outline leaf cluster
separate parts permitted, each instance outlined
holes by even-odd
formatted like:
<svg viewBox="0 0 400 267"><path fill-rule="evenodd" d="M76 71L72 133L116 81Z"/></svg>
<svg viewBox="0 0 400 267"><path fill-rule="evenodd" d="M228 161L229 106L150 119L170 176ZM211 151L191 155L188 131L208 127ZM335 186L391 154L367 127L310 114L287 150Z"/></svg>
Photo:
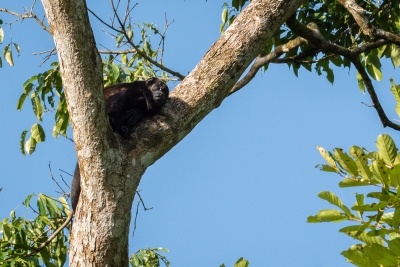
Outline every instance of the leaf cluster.
<svg viewBox="0 0 400 267"><path fill-rule="evenodd" d="M364 34L349 11L342 6L338 1L315 0L311 1L306 1L299 9L296 15L296 19L301 23L305 25L310 25L322 35L326 41L345 48L352 49L368 44L374 41ZM314 46L308 42L303 42L302 44L294 47L289 47L289 51L285 52L284 56L267 63L263 66L263 70L266 71L270 63L287 64L297 77L301 67L311 72L314 69L319 76L325 73L326 77L330 83L334 84L334 75L333 66L350 68L351 64L349 59L341 55L326 51ZM366 0L357 2L366 12L366 16L371 26L396 34L400 32L400 1L394 1L377 1ZM389 58L395 67L399 67L400 59L398 46L393 44L385 44L371 50L367 50L359 55L359 59L367 70L369 75L376 81L382 81L381 57ZM290 30L285 24L280 27L263 50L264 55L269 54L282 45L287 45L298 37L297 34ZM246 0L240 1L232 0L230 5L224 2L222 13L222 23L220 27L221 34L232 23L239 13L251 0ZM360 89L364 92L364 88L360 82ZM391 2L387 5L383 5L387 2ZM363 79L358 76L359 81Z"/></svg>
<svg viewBox="0 0 400 267"><path fill-rule="evenodd" d="M0 221L0 266L43 266L50 267L63 266L66 261L68 248L68 238L65 230L57 235L47 246L40 248L41 244L47 241L52 232L62 225L69 210L68 204L64 197L57 199L40 194L36 198L37 211L31 208L31 200L34 195L27 196L23 204L27 207L32 209L38 215L33 219L27 219L23 217L17 217L14 210L10 213L10 218L6 218ZM66 229L70 230L70 226Z"/></svg>
<svg viewBox="0 0 400 267"><path fill-rule="evenodd" d="M160 262L164 262L165 266L170 267L170 263L166 258L166 257L159 253L159 251L164 252L169 252L169 250L161 247L157 247L159 248L153 248L141 249L132 255L130 259L130 263L132 267L160 267Z"/></svg>
<svg viewBox="0 0 400 267"><path fill-rule="evenodd" d="M388 134L378 136L376 143L377 151L367 151L364 147L352 146L347 154L340 148L336 148L331 152L317 146L320 153L328 164L321 164L317 165L322 171L333 172L343 177L339 184L340 188L367 186L380 189L377 191L373 190L366 194L357 193L355 204L350 208L343 203L334 193L326 191L321 192L317 195L339 209L326 209L319 211L316 215L308 217L307 221L311 223L331 222L350 221L352 225L344 227L338 231L362 242L354 245L341 253L347 260L357 266L367 267L400 266L400 154L394 141ZM365 197L373 199L369 202L365 202Z"/></svg>

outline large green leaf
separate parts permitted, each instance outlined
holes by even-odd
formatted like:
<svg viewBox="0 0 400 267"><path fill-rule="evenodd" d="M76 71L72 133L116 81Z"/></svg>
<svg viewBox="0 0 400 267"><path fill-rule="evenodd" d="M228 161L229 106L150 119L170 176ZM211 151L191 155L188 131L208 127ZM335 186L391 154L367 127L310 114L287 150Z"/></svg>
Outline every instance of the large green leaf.
<svg viewBox="0 0 400 267"><path fill-rule="evenodd" d="M397 105L396 104L395 110L398 116L400 117L400 83L399 85L395 85L393 78L390 78L390 81L392 85L390 89L392 93L393 94Z"/></svg>
<svg viewBox="0 0 400 267"><path fill-rule="evenodd" d="M379 151L380 156L381 156L385 163L386 164L392 167L394 163L396 158L398 149L397 148L392 138L387 134L383 134L378 136L377 140L376 145Z"/></svg>
<svg viewBox="0 0 400 267"><path fill-rule="evenodd" d="M310 216L307 218L307 222L311 223L328 222L339 222L347 219L349 218L340 212L341 211L336 210L329 209L325 210L322 210L317 213L318 214L314 216Z"/></svg>
<svg viewBox="0 0 400 267"><path fill-rule="evenodd" d="M366 154L364 150L357 146L352 146L350 149L350 155L354 157L355 158L355 162L358 168L358 170L364 180L371 180L372 176L372 173L368 166L368 159Z"/></svg>
<svg viewBox="0 0 400 267"><path fill-rule="evenodd" d="M391 48L391 55L390 53L391 60L395 68L399 67L400 63L400 50L395 43L390 46Z"/></svg>
<svg viewBox="0 0 400 267"><path fill-rule="evenodd" d="M318 194L318 196L322 199L327 200L329 203L338 207L343 210L346 215L350 217L351 217L352 214L351 213L347 206L345 206L339 198L334 193L326 191L323 191Z"/></svg>
<svg viewBox="0 0 400 267"><path fill-rule="evenodd" d="M346 172L350 174L351 176L356 177L358 176L358 169L356 164L354 160L346 153L344 153L342 149L338 148L337 148L335 149L334 150L334 158Z"/></svg>
<svg viewBox="0 0 400 267"><path fill-rule="evenodd" d="M381 245L377 244L373 244L370 246L366 246L364 249L364 255L372 259L379 264L381 264L385 266L398 266L398 259L394 253L392 252L387 248Z"/></svg>

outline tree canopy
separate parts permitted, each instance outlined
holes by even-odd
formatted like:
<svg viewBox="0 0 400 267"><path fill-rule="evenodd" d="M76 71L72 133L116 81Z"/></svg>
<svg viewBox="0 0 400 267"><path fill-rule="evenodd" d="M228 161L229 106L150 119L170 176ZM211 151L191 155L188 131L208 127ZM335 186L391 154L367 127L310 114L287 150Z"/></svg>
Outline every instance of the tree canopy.
<svg viewBox="0 0 400 267"><path fill-rule="evenodd" d="M395 75L391 85L386 70L392 66L398 67L398 3L366 1L357 4L351 1L307 1L297 10L296 17L289 18L259 52L249 71L240 82L230 88L228 94L235 92L252 79L259 70L266 71L268 82L264 80L254 85L256 89L238 93L228 98L216 111L224 113L231 101L237 105L231 104L236 112L227 111L236 127L230 133L235 134L238 127L241 131L236 132L241 139L230 139L222 138L220 142L234 140L227 145L233 149L242 146L243 140L249 140L256 130L249 130L249 124L267 125L259 129L264 139L271 139L267 143L255 142L263 148L264 153L252 157L244 156L245 151L237 153L236 165L240 164L244 158L255 164L270 165L265 171L263 185L264 191L262 200L268 202L268 190L285 187L298 183L306 187L309 181L302 177L302 182L293 182L290 174L281 174L303 153L298 149L311 142L321 144L314 139L301 134L300 128L307 133L322 128L318 135L325 135L329 138L328 145L335 146L334 137L343 136L348 137L352 129L357 130L356 138L366 135L366 125L372 125L375 133L383 130L377 122L379 118L383 126L397 129L398 125L389 111L392 107L386 105L388 97L383 98L383 102L378 99L376 88L382 86L389 94L390 86L397 102L396 79ZM124 49L123 45L133 37L135 45L128 49L143 49L145 56L138 53L118 56L116 60L108 55L103 56L104 70L104 85L156 75L177 80L182 79L186 70L176 70L168 65L167 56L162 62L167 68L161 67L160 71L144 56L153 57L156 62L161 62L153 41L147 41L146 30L156 36L160 33L152 24L144 23L134 30L133 24L129 20L128 26L118 34L114 33L118 49ZM21 151L32 153L37 146L45 137L50 135L46 127L41 127L41 119L47 108L51 106L56 94L61 95L55 114L56 121L53 130L54 135L66 135L69 120L57 64L35 75L24 84L24 90L17 105L22 108L22 101L30 98L39 124L34 124L31 130L22 134ZM222 6L222 24L215 25L215 29L226 30L226 26L232 23L238 14L249 3L242 1L233 1ZM324 75L333 86L333 90L346 87L346 91L332 94L325 91L321 93L305 93L315 86L311 81L318 80L315 74ZM16 31L13 31L13 40L3 41L4 51L3 65L11 62L11 50L15 54L25 47L15 40ZM294 82L290 91L285 90L285 83L291 71L297 76L306 76L308 80L299 86L298 82ZM360 101L354 101L355 97L347 91L354 90L358 86L360 90L367 93L372 98L362 98L366 105L354 108ZM340 81L336 77L341 77L342 67L349 73L354 83ZM280 105L285 107L285 112L276 112L278 107L275 102L279 96L285 100ZM246 180L249 184L257 169L253 167L246 172ZM284 162L285 167L277 168L278 172L272 170L273 166L268 162ZM282 191L277 196L288 198L292 204L296 194L286 194ZM286 152L295 142L302 145L288 156ZM121 25L116 18L109 26L121 30ZM191 157L196 164L202 159L195 159L197 150L191 149ZM278 219L272 215L264 217L276 222L288 220L284 218ZM318 117L320 111L330 105L325 116ZM214 135L207 135L201 137L207 144ZM312 76L301 71L302 67L308 70L315 70ZM292 171L301 177L300 165ZM274 89L274 93L266 93L261 87ZM97 12L94 7L92 21L97 21ZM269 208L270 204L261 204L263 212ZM340 103L345 103L353 108L347 110ZM274 132L279 133L280 140L272 137ZM381 85L376 81L386 80L386 86ZM346 114L341 119L337 120L338 113ZM280 67L276 64L289 65L289 69ZM218 120L214 124L224 125L224 121ZM213 165L209 162L206 166L211 171ZM283 201L277 209L285 209ZM208 189L195 187L203 193ZM270 155L270 160L264 160L269 151ZM256 106L257 112L248 114ZM29 77L21 77L21 83ZM273 148L269 149L267 144L273 144ZM368 106L375 107L374 113ZM345 118L352 121L345 124ZM268 230L275 230L272 224ZM232 179L226 178L227 185ZM335 98L342 92L344 96ZM301 195L307 194L304 188ZM88 2L89 11L93 9ZM252 119L256 114L262 116ZM227 160L228 169L232 168ZM165 170L160 173L164 178ZM310 215L314 210L304 214ZM253 80L248 87L252 88ZM269 72L274 74L268 78ZM253 203L249 207L258 206ZM166 45L165 53L169 52ZM287 128L282 128L285 123ZM242 184L243 189L247 186Z"/></svg>

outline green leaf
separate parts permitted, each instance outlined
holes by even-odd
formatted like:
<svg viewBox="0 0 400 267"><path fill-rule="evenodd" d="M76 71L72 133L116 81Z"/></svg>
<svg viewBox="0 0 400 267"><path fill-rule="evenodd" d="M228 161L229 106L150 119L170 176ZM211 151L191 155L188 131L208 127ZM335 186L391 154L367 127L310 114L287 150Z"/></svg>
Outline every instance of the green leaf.
<svg viewBox="0 0 400 267"><path fill-rule="evenodd" d="M35 142L38 143L45 141L45 133L41 125L37 123L33 125L31 129L31 138L33 138L37 141Z"/></svg>
<svg viewBox="0 0 400 267"><path fill-rule="evenodd" d="M390 78L390 81L392 85L390 89L393 94L397 105L396 104L395 110L398 116L400 117L400 83L399 85L395 85L393 78Z"/></svg>
<svg viewBox="0 0 400 267"><path fill-rule="evenodd" d="M358 170L357 166L355 162L350 156L345 153L342 152L343 150L339 148L335 148L337 149L334 149L334 158L346 172L350 174L351 176L356 177L358 176Z"/></svg>
<svg viewBox="0 0 400 267"><path fill-rule="evenodd" d="M23 88L25 88L23 94L22 93L17 103L17 107L16 105L17 110L22 110L23 103L24 103L27 96L31 91L33 89L33 85L34 84L30 83L25 87Z"/></svg>
<svg viewBox="0 0 400 267"><path fill-rule="evenodd" d="M339 187L341 188L352 187L362 186L366 186L370 185L370 182L368 181L362 181L361 179L353 178L345 178L339 183Z"/></svg>
<svg viewBox="0 0 400 267"><path fill-rule="evenodd" d="M387 202L383 201L379 203L373 203L361 206L354 206L351 208L352 210L361 211L378 211L385 208L387 206Z"/></svg>
<svg viewBox="0 0 400 267"><path fill-rule="evenodd" d="M400 238L395 238L395 239L388 241L388 245L390 250L397 256L400 256Z"/></svg>
<svg viewBox="0 0 400 267"><path fill-rule="evenodd" d="M348 250L341 253L347 260L357 266L364 267L381 267L372 260L364 255L363 250L364 246L357 244L359 245L354 245Z"/></svg>
<svg viewBox="0 0 400 267"><path fill-rule="evenodd" d="M358 85L359 89L363 92L361 93L365 93L365 84L363 79L360 73L357 70L356 75L358 83Z"/></svg>
<svg viewBox="0 0 400 267"><path fill-rule="evenodd" d="M325 149L319 146L316 146L321 155L333 169L335 169L337 173L340 173L340 169L337 166L335 161L328 153Z"/></svg>
<svg viewBox="0 0 400 267"><path fill-rule="evenodd" d="M42 104L39 98L40 97L33 97L35 98L31 98L32 105L34 113L40 121L42 120L43 108Z"/></svg>
<svg viewBox="0 0 400 267"><path fill-rule="evenodd" d="M355 226L355 225L351 226L345 227L341 229L340 228L340 232L344 233L349 236L350 236L363 242L370 245L374 244L378 244L383 245L383 240L379 237L373 236L369 236L364 232L363 232L360 234L359 235L358 232L361 226L359 225ZM358 235L356 236L357 233Z"/></svg>
<svg viewBox="0 0 400 267"><path fill-rule="evenodd" d="M116 39L116 46L119 47L124 37L125 36L121 34L117 36Z"/></svg>
<svg viewBox="0 0 400 267"><path fill-rule="evenodd" d="M358 170L361 175L363 180L367 180L367 181L371 180L372 176L372 173L368 166L368 160L365 152L360 147L356 146L352 146L350 149L350 154L354 159L355 157L355 162L358 168Z"/></svg>
<svg viewBox="0 0 400 267"><path fill-rule="evenodd" d="M315 166L315 168L319 168L321 171L330 172L335 172L336 174L337 170L329 165L321 164L319 164Z"/></svg>
<svg viewBox="0 0 400 267"><path fill-rule="evenodd" d="M381 264L385 266L397 266L397 258L395 254L390 251L390 250L383 246L378 244L373 244L370 246L366 246L364 249L364 254L368 257L374 260L376 263Z"/></svg>
<svg viewBox="0 0 400 267"><path fill-rule="evenodd" d="M121 62L126 65L127 63L127 54L122 54L121 57Z"/></svg>
<svg viewBox="0 0 400 267"><path fill-rule="evenodd" d="M26 130L25 130L21 133L20 144L20 152L24 155L26 155L24 146L25 144L25 139L28 131Z"/></svg>
<svg viewBox="0 0 400 267"><path fill-rule="evenodd" d="M30 194L32 195L29 195L25 198L24 203L24 204L26 207L27 209L29 207L31 198L35 195L34 194Z"/></svg>
<svg viewBox="0 0 400 267"><path fill-rule="evenodd" d="M27 142L25 144L25 149L28 154L32 154L35 150L36 146L36 141L33 137L29 138Z"/></svg>
<svg viewBox="0 0 400 267"><path fill-rule="evenodd" d="M400 184L400 165L396 163L392 169L390 169L389 174L390 179L391 183L391 186L396 187L398 187Z"/></svg>
<svg viewBox="0 0 400 267"><path fill-rule="evenodd" d="M228 20L228 8L224 8L221 15L222 22L220 26L220 32L222 33L224 32L224 28Z"/></svg>
<svg viewBox="0 0 400 267"><path fill-rule="evenodd" d="M396 230L398 230L400 225L400 206L397 206L395 209L394 214L393 212L392 227Z"/></svg>
<svg viewBox="0 0 400 267"><path fill-rule="evenodd" d="M38 195L37 204L39 211L40 216L46 217L45 201L45 197L41 194ZM43 217L42 219L44 219Z"/></svg>
<svg viewBox="0 0 400 267"><path fill-rule="evenodd" d="M16 49L18 53L19 55L20 53L20 48L17 43L13 43L13 44Z"/></svg>
<svg viewBox="0 0 400 267"><path fill-rule="evenodd" d="M398 149L397 148L392 138L387 134L381 134L383 135L379 135L377 140L376 145L379 151L380 156L382 157L386 165L392 166L393 165L396 158Z"/></svg>
<svg viewBox="0 0 400 267"><path fill-rule="evenodd" d="M243 259L243 257L242 257L235 263L234 267L247 267L249 266L249 262L248 261Z"/></svg>
<svg viewBox="0 0 400 267"><path fill-rule="evenodd" d="M4 40L4 31L2 27L0 27L0 45Z"/></svg>
<svg viewBox="0 0 400 267"><path fill-rule="evenodd" d="M331 192L325 191L323 191L318 194L318 197L327 201L331 204L336 206L343 210L345 214L349 217L353 216L347 206L345 206L342 202L336 195Z"/></svg>
<svg viewBox="0 0 400 267"><path fill-rule="evenodd" d="M326 209L328 210L322 210L317 213L318 214L314 216L310 216L307 218L307 222L311 223L328 222L339 222L347 219L349 218L340 212L341 211L335 210L331 210Z"/></svg>
<svg viewBox="0 0 400 267"><path fill-rule="evenodd" d="M400 49L395 44L391 44L391 53L390 55L392 63L393 64L395 68L399 67L400 63Z"/></svg>
<svg viewBox="0 0 400 267"><path fill-rule="evenodd" d="M239 10L239 0L232 0L232 6L237 10Z"/></svg>
<svg viewBox="0 0 400 267"><path fill-rule="evenodd" d="M14 66L14 64L12 54L12 49L8 49L8 50L5 55L5 58L7 62L8 62L10 66Z"/></svg>
<svg viewBox="0 0 400 267"><path fill-rule="evenodd" d="M7 44L3 50L2 55L5 56L8 51L9 47L10 49L10 44Z"/></svg>
<svg viewBox="0 0 400 267"><path fill-rule="evenodd" d="M377 179L387 188L389 188L390 184L389 175L389 170L384 163L383 160L374 160L371 165L373 174L374 174Z"/></svg>
<svg viewBox="0 0 400 267"><path fill-rule="evenodd" d="M378 69L377 66L371 64L366 66L367 71L372 78L378 81L381 81L382 79L382 73L379 67Z"/></svg>

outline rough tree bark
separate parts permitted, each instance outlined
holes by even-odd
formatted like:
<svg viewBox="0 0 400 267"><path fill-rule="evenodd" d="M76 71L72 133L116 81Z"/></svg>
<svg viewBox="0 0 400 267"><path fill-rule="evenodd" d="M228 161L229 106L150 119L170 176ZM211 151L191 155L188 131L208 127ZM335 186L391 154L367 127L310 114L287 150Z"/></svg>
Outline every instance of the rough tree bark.
<svg viewBox="0 0 400 267"><path fill-rule="evenodd" d="M48 21L57 49L67 102L74 135L75 145L82 177L81 182L82 190L73 226L69 260L69 266L128 266L128 236L132 201L141 177L146 169L187 135L206 115L219 106L244 71L274 33L299 7L303 0L255 0L238 16L230 27L212 46L196 67L171 94L169 102L155 118L147 119L137 128L128 141L122 140L112 133L105 116L101 64L86 10L85 0L42 0Z"/></svg>

